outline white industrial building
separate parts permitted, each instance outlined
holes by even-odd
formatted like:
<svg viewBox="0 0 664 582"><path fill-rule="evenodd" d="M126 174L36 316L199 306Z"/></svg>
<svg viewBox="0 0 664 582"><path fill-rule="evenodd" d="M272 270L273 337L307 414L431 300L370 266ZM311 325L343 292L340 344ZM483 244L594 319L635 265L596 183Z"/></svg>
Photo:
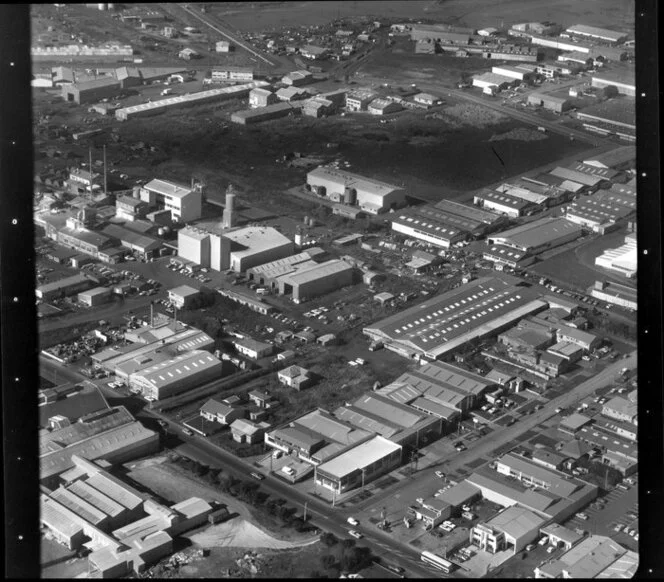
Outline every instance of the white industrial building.
<svg viewBox="0 0 664 582"><path fill-rule="evenodd" d="M533 75L532 67L526 67L504 65L502 66L493 66L491 72L494 74L524 82L530 79Z"/></svg>
<svg viewBox="0 0 664 582"><path fill-rule="evenodd" d="M78 294L78 301L90 307L96 306L108 302L111 297L111 289L107 287L97 287Z"/></svg>
<svg viewBox="0 0 664 582"><path fill-rule="evenodd" d="M222 101L246 96L252 89L268 85L267 81L255 81L242 85L237 85L197 92L187 95L180 95L159 100L127 107L116 110L115 115L117 120L124 121L137 117L153 115L160 113L171 107L184 107L212 101Z"/></svg>
<svg viewBox="0 0 664 582"><path fill-rule="evenodd" d="M616 283L603 281L596 281L594 286L587 291L591 296L602 301L629 309L633 310L637 310L637 291L632 287Z"/></svg>
<svg viewBox="0 0 664 582"><path fill-rule="evenodd" d="M139 390L147 400L158 400L169 397L222 376L222 362L210 353L199 350L194 350L154 365L129 375L129 384L131 389Z"/></svg>
<svg viewBox="0 0 664 582"><path fill-rule="evenodd" d="M494 554L507 550L511 550L513 555L521 551L531 542L539 538L539 530L550 521L525 508L518 505L514 505L505 509L493 517L487 523L479 523L471 530L470 537L471 543L475 545L480 549Z"/></svg>
<svg viewBox="0 0 664 582"><path fill-rule="evenodd" d="M473 200L475 204L479 206L513 218L517 218L525 214L526 210L532 207L531 203L523 199L504 192L499 192L488 189L483 189L483 191L475 195Z"/></svg>
<svg viewBox="0 0 664 582"><path fill-rule="evenodd" d="M603 88L610 86L615 86L620 94L634 97L636 92L635 83L635 74L633 69L628 69L616 70L616 69L599 72L593 75L591 83L592 87Z"/></svg>
<svg viewBox="0 0 664 582"><path fill-rule="evenodd" d="M202 187L196 183L190 187L170 181L159 179L153 179L142 187L139 194L141 200L151 205L155 205L171 211L172 219L181 222L188 222L199 219L202 213Z"/></svg>
<svg viewBox="0 0 664 582"><path fill-rule="evenodd" d="M317 467L314 478L316 483L338 494L367 483L381 475L397 467L401 463L402 447L381 436L377 436L352 448Z"/></svg>
<svg viewBox="0 0 664 582"><path fill-rule="evenodd" d="M600 256L595 259L595 265L603 268L623 274L629 278L635 278L637 271L637 241L634 233L630 233L625 238L625 244L615 249L607 249Z"/></svg>
<svg viewBox="0 0 664 582"><path fill-rule="evenodd" d="M473 76L473 80L472 83L474 87L479 87L485 92L497 92L502 90L517 83L519 81L512 76L508 76L491 72Z"/></svg>
<svg viewBox="0 0 664 582"><path fill-rule="evenodd" d="M348 172L327 167L318 167L307 174L307 186L316 194L334 201L350 205L356 205L362 210L372 214L377 214L401 207L406 204L406 194L403 188Z"/></svg>
<svg viewBox="0 0 664 582"><path fill-rule="evenodd" d="M615 44L625 40L628 35L624 33L602 28L580 24L576 24L566 29L566 33L573 36L578 36L594 40L598 40Z"/></svg>
<svg viewBox="0 0 664 582"><path fill-rule="evenodd" d="M493 245L497 244L506 246L536 254L579 238L583 233L581 226L573 223L563 218L550 218L546 217L487 237L488 244Z"/></svg>
<svg viewBox="0 0 664 582"><path fill-rule="evenodd" d="M168 298L171 303L172 304L179 309L186 309L196 297L200 296L200 291L192 287L186 285L182 285L175 288L168 290Z"/></svg>

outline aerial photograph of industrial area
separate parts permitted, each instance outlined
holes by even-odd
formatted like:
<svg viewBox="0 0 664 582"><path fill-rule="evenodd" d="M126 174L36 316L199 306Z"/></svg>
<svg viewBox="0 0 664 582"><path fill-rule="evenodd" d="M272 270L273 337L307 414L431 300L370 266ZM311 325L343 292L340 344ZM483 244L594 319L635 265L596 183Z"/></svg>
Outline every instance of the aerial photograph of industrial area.
<svg viewBox="0 0 664 582"><path fill-rule="evenodd" d="M31 28L34 236L39 354L38 418L40 571L43 578L631 578L639 567L635 15L632 0L395 0L391 1L31 4Z"/></svg>

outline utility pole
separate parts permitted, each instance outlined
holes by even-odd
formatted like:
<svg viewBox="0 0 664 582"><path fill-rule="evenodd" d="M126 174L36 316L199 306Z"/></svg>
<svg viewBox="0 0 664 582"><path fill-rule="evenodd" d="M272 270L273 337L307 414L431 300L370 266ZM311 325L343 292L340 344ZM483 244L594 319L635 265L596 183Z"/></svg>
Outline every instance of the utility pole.
<svg viewBox="0 0 664 582"><path fill-rule="evenodd" d="M89 196L90 202L92 199L92 194L93 178L92 157L92 149L93 148L89 147Z"/></svg>
<svg viewBox="0 0 664 582"><path fill-rule="evenodd" d="M107 194L107 173L106 152L106 145L104 145L103 148L103 153L104 173L104 196L108 195Z"/></svg>
<svg viewBox="0 0 664 582"><path fill-rule="evenodd" d="M363 468L361 469L362 473L362 492L364 491L365 481L365 468Z"/></svg>
<svg viewBox="0 0 664 582"><path fill-rule="evenodd" d="M307 519L307 509L308 501L305 501L304 505L304 509L303 520L305 523Z"/></svg>

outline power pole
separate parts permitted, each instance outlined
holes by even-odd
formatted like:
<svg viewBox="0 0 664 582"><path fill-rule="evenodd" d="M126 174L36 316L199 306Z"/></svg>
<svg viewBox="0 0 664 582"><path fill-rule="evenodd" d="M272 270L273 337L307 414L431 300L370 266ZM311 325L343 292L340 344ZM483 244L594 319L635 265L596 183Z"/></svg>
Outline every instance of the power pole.
<svg viewBox="0 0 664 582"><path fill-rule="evenodd" d="M104 173L104 196L108 195L107 194L107 173L106 152L106 145L104 145L103 148L103 153Z"/></svg>
<svg viewBox="0 0 664 582"><path fill-rule="evenodd" d="M308 501L305 501L304 505L304 509L303 520L304 521L306 522L307 518L307 509Z"/></svg>

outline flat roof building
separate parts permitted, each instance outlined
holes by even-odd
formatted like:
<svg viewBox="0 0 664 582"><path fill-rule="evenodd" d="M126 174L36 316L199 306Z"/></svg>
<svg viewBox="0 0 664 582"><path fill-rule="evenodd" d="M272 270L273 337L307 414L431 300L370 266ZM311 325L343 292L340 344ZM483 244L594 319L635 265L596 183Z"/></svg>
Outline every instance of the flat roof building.
<svg viewBox="0 0 664 582"><path fill-rule="evenodd" d="M606 281L596 281L594 286L590 287L587 291L595 298L613 304L633 310L637 310L637 293L635 288L617 283Z"/></svg>
<svg viewBox="0 0 664 582"><path fill-rule="evenodd" d="M243 272L250 268L283 258L292 254L294 249L294 243L288 238L272 227L252 226L229 231L223 233L223 237L231 241L230 254L230 268L237 272Z"/></svg>
<svg viewBox="0 0 664 582"><path fill-rule="evenodd" d="M566 31L569 35L576 36L598 40L616 44L626 39L628 35L627 34L603 28L581 24L577 24L567 28Z"/></svg>
<svg viewBox="0 0 664 582"><path fill-rule="evenodd" d="M187 285L182 285L168 290L168 300L179 309L185 309L190 305L192 301L200 295L200 291Z"/></svg>
<svg viewBox="0 0 664 582"><path fill-rule="evenodd" d="M634 97L636 92L635 81L635 71L633 67L622 67L620 68L614 68L596 73L592 77L591 83L592 87L603 88L610 86L615 86L619 94Z"/></svg>
<svg viewBox="0 0 664 582"><path fill-rule="evenodd" d="M304 103L298 102L292 102L284 101L262 107L234 112L231 116L230 120L235 123L247 125L294 115L300 115Z"/></svg>
<svg viewBox="0 0 664 582"><path fill-rule="evenodd" d="M512 549L513 555L521 551L531 542L539 537L539 530L548 520L523 507L513 505L505 509L493 517L486 523L480 523L471 530L471 543L488 552L495 553Z"/></svg>
<svg viewBox="0 0 664 582"><path fill-rule="evenodd" d="M189 222L200 218L202 214L202 188L198 185L187 186L169 180L153 179L142 187L140 191L140 199L152 205L156 205L170 211L173 219L180 222Z"/></svg>
<svg viewBox="0 0 664 582"><path fill-rule="evenodd" d="M546 217L487 237L488 244L498 244L530 252L532 254L537 254L579 238L583 233L581 226L563 218L550 218Z"/></svg>
<svg viewBox="0 0 664 582"><path fill-rule="evenodd" d="M482 191L474 196L473 203L479 206L513 218L517 218L523 215L529 209L533 207L530 202L519 197L514 196L508 193L495 191L487 189L483 189Z"/></svg>
<svg viewBox="0 0 664 582"><path fill-rule="evenodd" d="M349 205L356 205L362 210L372 214L377 214L403 206L406 202L406 194L403 188L384 182L368 178L353 173L322 166L310 171L307 175L307 186L318 195L336 202L342 202Z"/></svg>
<svg viewBox="0 0 664 582"><path fill-rule="evenodd" d="M95 281L81 273L39 286L36 290L36 296L44 301L48 301L59 296L61 294L64 296L72 295L95 285Z"/></svg>
<svg viewBox="0 0 664 582"><path fill-rule="evenodd" d="M636 146L622 146L605 153L587 159L583 161L584 164L591 165L601 168L622 169L626 166L632 166L636 159Z"/></svg>
<svg viewBox="0 0 664 582"><path fill-rule="evenodd" d="M402 447L381 436L377 436L354 447L317 467L315 477L316 483L339 494L356 487L369 482L398 466L401 462Z"/></svg>

